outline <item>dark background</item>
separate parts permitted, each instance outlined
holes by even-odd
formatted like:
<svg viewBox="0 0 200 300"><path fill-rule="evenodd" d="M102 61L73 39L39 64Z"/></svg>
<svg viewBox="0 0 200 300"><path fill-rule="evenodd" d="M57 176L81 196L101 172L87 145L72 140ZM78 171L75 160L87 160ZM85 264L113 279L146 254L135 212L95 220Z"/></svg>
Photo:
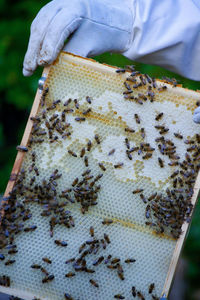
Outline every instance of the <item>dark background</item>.
<svg viewBox="0 0 200 300"><path fill-rule="evenodd" d="M26 0L22 1L0 0L0 194L3 194L16 156L16 145L20 143L30 111L37 88L37 82L40 77L42 70L41 68L36 71L34 75L28 78L23 77L22 72L22 65L28 42L30 25L35 16L41 7L45 5L49 1L33 0L28 1ZM184 273L184 282L181 283L180 290L184 284L185 290L185 300L200 299L200 216L200 204L197 204L189 234L183 250L184 266L183 271L181 268L181 273ZM195 90L200 89L200 82L192 81L155 66L136 63L136 68L142 72L157 78L162 78L162 76L174 77L182 83L184 87ZM110 54L106 53L95 58L100 62L118 66L123 66L126 64L133 64L133 62L118 54ZM0 300L4 298L0 294Z"/></svg>

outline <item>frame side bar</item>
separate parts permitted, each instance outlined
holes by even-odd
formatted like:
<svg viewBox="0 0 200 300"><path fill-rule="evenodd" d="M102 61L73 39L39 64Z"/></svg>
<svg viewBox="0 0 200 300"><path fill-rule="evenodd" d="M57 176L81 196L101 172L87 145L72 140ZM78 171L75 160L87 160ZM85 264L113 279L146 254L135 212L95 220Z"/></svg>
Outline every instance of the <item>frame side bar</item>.
<svg viewBox="0 0 200 300"><path fill-rule="evenodd" d="M3 199L0 206L0 226L4 213L3 204L4 204L8 201L5 199L9 196L9 192L11 192L14 186L17 179L17 176L20 170L23 160L25 153L23 152L18 151L10 177L4 194ZM35 117L37 114L39 107L41 99L41 94L39 89L38 87L35 97L32 107L24 133L20 145L27 146L32 129L33 125L33 121L31 121L30 117ZM49 66L44 68L42 75L43 77L45 73L45 75L48 79L48 75L51 67Z"/></svg>

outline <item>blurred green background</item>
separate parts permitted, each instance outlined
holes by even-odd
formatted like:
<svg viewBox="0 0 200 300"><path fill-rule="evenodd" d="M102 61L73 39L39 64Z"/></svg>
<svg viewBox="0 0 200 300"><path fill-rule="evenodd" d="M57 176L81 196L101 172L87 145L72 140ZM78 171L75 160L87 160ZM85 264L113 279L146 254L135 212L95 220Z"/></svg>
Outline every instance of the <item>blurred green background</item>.
<svg viewBox="0 0 200 300"><path fill-rule="evenodd" d="M0 154L0 195L4 192L16 155L16 145L20 143L35 95L37 87L37 82L41 75L42 69L37 70L33 76L28 78L23 77L22 72L22 65L28 42L30 26L33 19L41 7L45 5L48 1L31 0L29 1L18 1L0 0ZM187 266L186 279L187 289L185 299L189 300L194 299L200 299L200 216L200 204L198 204L194 214L191 228L184 248L183 255L188 262ZM200 88L200 83L183 78L162 68L153 66L136 63L136 68L143 73L147 73L151 76L158 78L163 76L174 77L182 83L184 87L195 90ZM107 53L94 58L101 62L118 66L123 66L127 64L133 64L133 62L120 55Z"/></svg>

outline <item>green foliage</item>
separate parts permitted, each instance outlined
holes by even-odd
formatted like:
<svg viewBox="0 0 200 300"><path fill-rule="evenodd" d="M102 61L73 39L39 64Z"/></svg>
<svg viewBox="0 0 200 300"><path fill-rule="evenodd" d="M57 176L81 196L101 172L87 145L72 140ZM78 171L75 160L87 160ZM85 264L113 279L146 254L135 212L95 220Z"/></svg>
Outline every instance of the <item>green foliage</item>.
<svg viewBox="0 0 200 300"><path fill-rule="evenodd" d="M0 194L4 191L13 165L16 154L15 146L19 144L24 130L28 115L30 111L36 90L38 78L40 77L41 70L38 70L32 77L28 78L23 77L22 72L23 60L26 50L28 42L30 25L34 17L38 11L47 1L6 1L0 0L0 37L0 68L1 72L0 89L0 149L1 153L0 160Z"/></svg>
<svg viewBox="0 0 200 300"><path fill-rule="evenodd" d="M15 146L20 143L28 117L34 98L37 86L37 82L41 73L41 69L37 71L34 75L29 78L24 78L22 74L22 68L24 55L27 47L31 22L41 7L45 5L48 1L41 1L37 0L23 1L0 0L0 68L1 72L0 89L0 158L0 193L4 192L14 161L16 154ZM199 203L196 209L188 238L185 247L184 254L189 261L188 280L190 290L198 288L200 272L200 220L199 216L200 212L200 207ZM147 73L153 77L160 78L163 76L174 77L182 83L184 87L197 90L199 83L187 79L172 73L156 66L135 63L136 69L140 70L143 73ZM117 66L121 66L134 63L126 58L118 54L112 54L106 53L95 58L100 62Z"/></svg>

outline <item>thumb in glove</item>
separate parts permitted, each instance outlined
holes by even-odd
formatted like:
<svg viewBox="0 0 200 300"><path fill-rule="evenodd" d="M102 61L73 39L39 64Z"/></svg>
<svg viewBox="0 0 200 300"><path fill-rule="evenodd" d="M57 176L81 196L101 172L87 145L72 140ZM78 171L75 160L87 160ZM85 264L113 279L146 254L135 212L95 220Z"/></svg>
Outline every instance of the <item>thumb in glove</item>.
<svg viewBox="0 0 200 300"><path fill-rule="evenodd" d="M73 0L73 2L68 0L54 0L42 8L34 20L31 27L31 32L27 52L25 56L23 67L23 75L30 76L38 66L52 63L56 58L63 46L64 50L84 57L97 55L106 52L123 52L127 50L131 42L132 37L133 17L127 1L115 0L114 2L111 0ZM68 42L64 47L65 40L69 38Z"/></svg>

